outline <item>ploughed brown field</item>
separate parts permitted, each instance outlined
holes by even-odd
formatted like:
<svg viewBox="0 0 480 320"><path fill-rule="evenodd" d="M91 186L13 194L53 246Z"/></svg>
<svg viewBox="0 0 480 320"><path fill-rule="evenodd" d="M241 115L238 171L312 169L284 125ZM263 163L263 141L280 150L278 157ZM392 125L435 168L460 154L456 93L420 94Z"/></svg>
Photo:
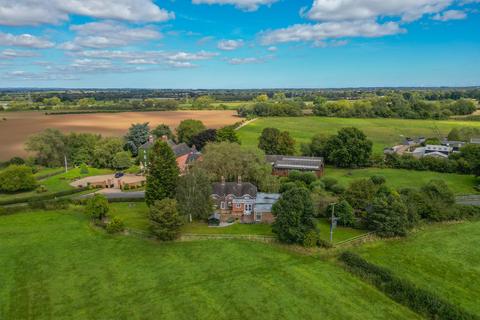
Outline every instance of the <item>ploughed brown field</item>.
<svg viewBox="0 0 480 320"><path fill-rule="evenodd" d="M208 128L218 128L227 125L233 124L241 120L236 115L236 111L226 110L218 110L212 111L180 111L146 112L102 113L88 114L54 115L46 115L42 112L6 112L0 113L0 161L9 159L14 156L26 156L27 152L24 149L24 143L30 135L40 132L47 128L56 128L66 133L71 132L94 133L101 134L105 136L123 136L131 124L149 122L152 128L162 123L166 124L174 128L183 120L188 119L194 119L201 120Z"/></svg>

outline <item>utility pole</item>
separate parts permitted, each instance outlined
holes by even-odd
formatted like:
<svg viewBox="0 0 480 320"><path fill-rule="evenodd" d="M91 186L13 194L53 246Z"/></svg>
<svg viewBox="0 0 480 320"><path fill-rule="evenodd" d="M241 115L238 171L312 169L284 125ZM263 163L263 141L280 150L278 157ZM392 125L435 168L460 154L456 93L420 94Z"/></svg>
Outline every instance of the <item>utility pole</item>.
<svg viewBox="0 0 480 320"><path fill-rule="evenodd" d="M333 243L333 236L334 222L336 226L336 223L334 213L336 203L333 203L332 206L331 222L330 229L330 243Z"/></svg>
<svg viewBox="0 0 480 320"><path fill-rule="evenodd" d="M67 174L68 170L68 164L66 155L64 155L64 159L65 171Z"/></svg>

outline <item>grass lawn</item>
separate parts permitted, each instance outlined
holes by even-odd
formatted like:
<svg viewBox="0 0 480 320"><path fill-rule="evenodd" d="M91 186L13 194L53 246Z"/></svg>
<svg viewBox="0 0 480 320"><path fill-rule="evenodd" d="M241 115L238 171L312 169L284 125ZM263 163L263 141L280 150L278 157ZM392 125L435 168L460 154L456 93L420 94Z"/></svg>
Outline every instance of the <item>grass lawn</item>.
<svg viewBox="0 0 480 320"><path fill-rule="evenodd" d="M38 184L46 187L47 192L43 193L37 193L35 190L31 191L12 194L0 193L0 200L14 199L27 197L39 195L44 195L58 192L66 190L74 189L68 184L76 178L82 178L88 176L98 175L112 173L113 171L109 169L103 169L89 168L89 174L80 174L80 168L75 168L68 171L68 172L49 177L45 179L38 180Z"/></svg>
<svg viewBox="0 0 480 320"><path fill-rule="evenodd" d="M61 211L22 213L0 217L0 310L0 319L193 319L295 319L420 319L417 315L391 300L375 289L331 263L317 258L296 254L275 246L255 242L241 241L207 241L164 244L121 235L111 236L90 228L86 217L80 213Z"/></svg>
<svg viewBox="0 0 480 320"><path fill-rule="evenodd" d="M386 177L387 185L394 188L416 187L420 187L433 179L439 179L444 181L457 195L468 194L474 194L478 193L474 188L480 181L471 175L465 175L433 172L429 171L419 171L399 169L383 169L377 168L355 169L340 169L332 167L327 167L325 170L325 176L336 178L341 185L348 186L350 182L357 179L368 178L375 175Z"/></svg>
<svg viewBox="0 0 480 320"><path fill-rule="evenodd" d="M370 262L386 267L399 276L409 279L421 287L436 293L452 303L457 304L470 312L480 316L480 306L479 302L480 294L480 221L445 225L437 225L426 227L426 230L416 233L407 239L374 242L359 248L356 250Z"/></svg>
<svg viewBox="0 0 480 320"><path fill-rule="evenodd" d="M368 119L313 117L291 117L261 118L241 128L238 132L243 145L253 147L258 146L258 138L265 127L273 127L290 132L297 142L297 148L302 143L308 143L313 135L320 133L328 135L334 134L340 129L346 127L356 127L364 132L374 143L374 152L378 154L383 152L383 148L401 142L403 138L402 135L406 137L422 136L431 137L436 136L433 130L435 126L439 129L442 135L446 136L452 128L459 127L480 127L480 122L448 120L443 121L425 120L387 119Z"/></svg>
<svg viewBox="0 0 480 320"><path fill-rule="evenodd" d="M365 234L368 231L338 226L334 229L333 236L333 244L340 242ZM320 238L326 241L330 241L330 222L326 219L320 219L317 224L320 230Z"/></svg>
<svg viewBox="0 0 480 320"><path fill-rule="evenodd" d="M243 224L237 223L227 227L210 227L205 223L197 222L185 224L182 228L182 232L192 234L218 234L241 235L256 235L273 236L271 225L265 224Z"/></svg>

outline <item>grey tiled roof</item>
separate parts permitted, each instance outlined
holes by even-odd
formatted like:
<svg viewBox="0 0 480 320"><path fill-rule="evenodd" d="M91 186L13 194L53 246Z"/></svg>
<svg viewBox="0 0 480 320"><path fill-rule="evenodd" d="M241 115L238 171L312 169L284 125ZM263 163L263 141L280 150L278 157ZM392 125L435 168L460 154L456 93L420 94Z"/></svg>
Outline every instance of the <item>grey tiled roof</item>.
<svg viewBox="0 0 480 320"><path fill-rule="evenodd" d="M324 160L320 157L312 157L290 156L280 156L267 156L267 161L273 164L274 168L280 169L284 169L313 170L319 170L322 168Z"/></svg>
<svg viewBox="0 0 480 320"><path fill-rule="evenodd" d="M256 198L257 192L257 187L254 185L248 182L236 183L238 182L229 182L223 183L219 182L213 184L213 194L223 197L224 196L231 194L237 197L240 197L245 195L249 195Z"/></svg>
<svg viewBox="0 0 480 320"><path fill-rule="evenodd" d="M177 145L172 146L172 149L174 153L177 158L187 154L191 152L192 150L186 143L182 143Z"/></svg>

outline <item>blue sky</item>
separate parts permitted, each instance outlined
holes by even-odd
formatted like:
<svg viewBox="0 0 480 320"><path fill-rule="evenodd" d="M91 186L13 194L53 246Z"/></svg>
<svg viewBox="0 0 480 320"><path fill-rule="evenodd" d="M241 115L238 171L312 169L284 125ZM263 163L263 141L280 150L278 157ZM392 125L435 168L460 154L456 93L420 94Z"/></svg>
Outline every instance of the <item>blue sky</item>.
<svg viewBox="0 0 480 320"><path fill-rule="evenodd" d="M480 86L480 0L168 0L0 0L0 87L199 88L262 88L396 86Z"/></svg>

